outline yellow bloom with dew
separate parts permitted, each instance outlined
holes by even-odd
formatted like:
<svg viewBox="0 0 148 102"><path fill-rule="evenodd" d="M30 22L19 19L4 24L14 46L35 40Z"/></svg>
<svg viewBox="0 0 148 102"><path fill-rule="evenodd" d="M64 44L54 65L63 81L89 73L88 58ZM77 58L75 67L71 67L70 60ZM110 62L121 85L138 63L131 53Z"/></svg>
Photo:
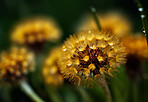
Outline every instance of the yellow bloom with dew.
<svg viewBox="0 0 148 102"><path fill-rule="evenodd" d="M1 79L7 82L12 82L19 81L25 78L25 76L29 71L33 71L34 67L34 54L31 52L27 51L27 49L23 48L12 47L10 50L11 51L6 52L2 52L0 58L0 79Z"/></svg>
<svg viewBox="0 0 148 102"><path fill-rule="evenodd" d="M104 31L106 31L111 34L115 34L119 37L122 37L128 35L130 33L132 29L130 21L123 15L119 13L115 12L109 12L111 13L101 14L97 14L98 19L100 23L101 29ZM81 30L86 29L98 29L97 25L92 15L86 15L84 20L83 20L82 24L79 28L80 30L83 29Z"/></svg>
<svg viewBox="0 0 148 102"><path fill-rule="evenodd" d="M59 51L60 53L59 48L54 48L49 54L45 60L44 66L43 67L42 72L44 79L44 80L47 85L51 85L58 86L63 84L64 83L64 79L62 75L60 74L59 67L57 63L57 60L59 56Z"/></svg>
<svg viewBox="0 0 148 102"><path fill-rule="evenodd" d="M76 34L75 34L66 40L64 44L61 49L62 49L60 56L58 60L58 64L60 67L61 73L63 74L64 78L68 79L75 84L84 86L85 87L89 87L93 85L93 83L98 83L97 80L97 78L101 78L99 77L105 78L106 75L108 75L112 77L114 72L117 71L118 71L116 67L118 67L126 62L125 55L126 57L125 49L122 44L117 37L105 32L101 32L97 30L86 30L88 31L83 31Z"/></svg>
<svg viewBox="0 0 148 102"><path fill-rule="evenodd" d="M38 47L43 45L46 42L51 41L55 41L59 39L60 37L61 39L61 31L60 29L54 20L50 18L51 19L41 18L38 17L38 18L27 19L27 20L21 22L16 26L12 32L11 37L12 41L18 44L25 44L32 48L38 46Z"/></svg>

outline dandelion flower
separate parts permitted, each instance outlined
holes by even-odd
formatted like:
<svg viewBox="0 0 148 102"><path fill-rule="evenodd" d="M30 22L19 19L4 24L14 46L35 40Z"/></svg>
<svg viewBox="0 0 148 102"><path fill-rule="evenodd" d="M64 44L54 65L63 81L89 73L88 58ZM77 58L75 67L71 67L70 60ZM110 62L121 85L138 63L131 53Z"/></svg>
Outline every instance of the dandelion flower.
<svg viewBox="0 0 148 102"><path fill-rule="evenodd" d="M28 72L33 70L34 66L34 57L33 53L29 52L24 48L19 48L13 47L9 52L5 52L1 53L0 60L0 78L5 81L8 82L13 82L22 80L27 73Z"/></svg>
<svg viewBox="0 0 148 102"><path fill-rule="evenodd" d="M126 49L126 52L129 54L135 55L141 58L147 58L148 57L147 52L148 47L147 49L147 44L146 37L142 34L136 34L138 35L133 35L124 37L123 39L123 43Z"/></svg>
<svg viewBox="0 0 148 102"><path fill-rule="evenodd" d="M94 82L97 83L97 78L103 77L101 78L103 78L107 75L113 76L114 71L118 71L116 67L118 67L126 61L125 57L126 55L124 51L125 51L125 49L122 44L116 36L113 36L108 33L96 31L94 30L90 30L86 31L80 32L75 35L69 37L71 38L67 39L62 47L62 51L58 60L58 64L59 64L62 75L67 79L75 84L80 85L85 87L89 87L93 85Z"/></svg>
<svg viewBox="0 0 148 102"><path fill-rule="evenodd" d="M99 21L101 26L101 28L103 31L107 31L108 33L115 34L119 37L121 37L125 36L129 34L130 31L131 33L132 28L130 22L126 17L118 13L113 12L105 14L104 15L98 14L97 13ZM95 21L94 20L92 16L88 15L88 16L84 21L82 24L83 25L79 28L82 29L89 29L87 28L91 29L89 28L94 29L98 29L98 28Z"/></svg>
<svg viewBox="0 0 148 102"><path fill-rule="evenodd" d="M126 71L128 75L131 79L132 80L134 80L136 77L138 73L142 79L143 77L143 72L141 64L144 60L145 59L147 59L148 57L148 53L147 42L145 36L142 34L137 34L139 35L128 36L124 38L123 39L123 43L126 49L127 55L126 70Z"/></svg>
<svg viewBox="0 0 148 102"><path fill-rule="evenodd" d="M57 63L57 61L59 54L59 50L60 49L56 48L54 49L50 52L48 57L46 58L43 68L42 72L43 74L44 79L46 84L57 86L62 85L64 81L64 80L61 74L60 75L59 67Z"/></svg>
<svg viewBox="0 0 148 102"><path fill-rule="evenodd" d="M42 47L45 42L58 40L61 36L61 31L55 22L51 19L36 18L32 19L34 18L26 20L23 22L22 22L15 27L12 33L11 39L14 40L12 41L18 44L25 44L29 46L31 48L35 48L33 49L37 48Z"/></svg>

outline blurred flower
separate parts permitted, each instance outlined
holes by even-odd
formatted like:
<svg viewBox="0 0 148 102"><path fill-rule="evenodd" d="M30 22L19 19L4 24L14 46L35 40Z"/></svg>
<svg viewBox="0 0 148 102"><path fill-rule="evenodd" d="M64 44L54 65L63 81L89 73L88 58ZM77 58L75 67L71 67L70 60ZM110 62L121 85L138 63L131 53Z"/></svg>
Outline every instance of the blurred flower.
<svg viewBox="0 0 148 102"><path fill-rule="evenodd" d="M129 34L130 31L131 33L132 28L130 22L127 18L119 13L111 12L103 15L99 14L97 14L101 27L103 31L107 31L108 33L115 34L120 37L125 36ZM83 22L81 28L80 26L80 30L83 29L87 29L89 28L94 29L98 29L97 25L96 24L95 20L94 20L92 15L85 15L88 16L84 18L85 20Z"/></svg>
<svg viewBox="0 0 148 102"><path fill-rule="evenodd" d="M68 79L75 84L84 86L85 87L90 87L95 81L95 85L97 82L97 78L101 77L105 78L106 75L113 76L113 74L115 71L119 71L115 68L118 67L126 61L125 57L126 55L124 51L125 49L122 44L116 36L111 36L109 33L101 32L93 30L89 30L87 31L79 32L78 34L71 36L70 37L70 38L66 40L62 48L62 51L60 56L58 60L58 63L60 67L61 73L63 74L64 78Z"/></svg>
<svg viewBox="0 0 148 102"><path fill-rule="evenodd" d="M136 34L138 35L133 35L127 36L123 38L123 43L126 49L126 51L128 54L132 54L138 56L140 58L147 58L148 57L147 52L148 47L147 49L147 44L146 37L142 34Z"/></svg>
<svg viewBox="0 0 148 102"><path fill-rule="evenodd" d="M148 58L148 51L146 38L143 34L139 34L139 35L128 36L123 38L123 43L126 49L127 54L127 58L126 69L127 73L132 80L134 80L136 78L137 74L139 74L141 78L142 76L143 78L143 73L141 65L141 62L145 60L144 59Z"/></svg>
<svg viewBox="0 0 148 102"><path fill-rule="evenodd" d="M38 48L39 50L41 46L42 47L45 42L50 41L54 41L59 39L60 37L61 39L61 31L55 22L51 19L36 18L32 19L34 18L30 19L29 19L23 22L22 22L16 26L12 33L12 36L11 37L14 42L20 44L25 44L29 46L29 47L33 49Z"/></svg>
<svg viewBox="0 0 148 102"><path fill-rule="evenodd" d="M1 53L0 60L0 78L5 81L10 83L11 82L19 81L20 80L24 79L24 77L27 73L28 71L32 71L34 67L34 57L33 53L29 52L24 48L19 48L13 47L9 52L5 52Z"/></svg>
<svg viewBox="0 0 148 102"><path fill-rule="evenodd" d="M64 80L61 74L60 75L59 67L57 63L57 61L59 54L59 50L60 49L56 48L52 50L49 54L45 61L45 64L44 64L42 72L43 74L44 79L46 84L57 86L62 85L64 81Z"/></svg>

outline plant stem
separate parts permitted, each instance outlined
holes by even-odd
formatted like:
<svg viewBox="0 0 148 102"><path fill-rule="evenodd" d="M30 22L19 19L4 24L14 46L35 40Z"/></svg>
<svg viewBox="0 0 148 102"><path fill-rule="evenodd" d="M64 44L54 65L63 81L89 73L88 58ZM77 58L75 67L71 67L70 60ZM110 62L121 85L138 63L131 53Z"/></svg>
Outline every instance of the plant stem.
<svg viewBox="0 0 148 102"><path fill-rule="evenodd" d="M77 89L82 96L85 100L85 102L93 102L93 101L86 91L81 87L77 87Z"/></svg>
<svg viewBox="0 0 148 102"><path fill-rule="evenodd" d="M112 99L110 91L108 86L104 78L97 78L100 80L98 80L100 85L104 92L106 97L107 102L112 102Z"/></svg>
<svg viewBox="0 0 148 102"><path fill-rule="evenodd" d="M58 92L57 91L56 87L45 86L49 96L51 98L52 102L63 102Z"/></svg>
<svg viewBox="0 0 148 102"><path fill-rule="evenodd" d="M140 1L141 0L136 0L137 5L138 9L139 12L140 10L140 14L143 26L144 30L143 33L144 31L147 41L147 45L148 43L148 25L146 15L144 11L144 9Z"/></svg>
<svg viewBox="0 0 148 102"><path fill-rule="evenodd" d="M137 87L137 83L132 83L133 91L133 102L138 102L138 92Z"/></svg>
<svg viewBox="0 0 148 102"><path fill-rule="evenodd" d="M30 97L33 101L38 102L44 102L33 90L30 86L26 81L21 81L20 83L20 87L24 93Z"/></svg>
<svg viewBox="0 0 148 102"><path fill-rule="evenodd" d="M96 14L96 9L93 7L90 8L90 9L92 13L97 26L100 31L101 31L101 28L100 23Z"/></svg>

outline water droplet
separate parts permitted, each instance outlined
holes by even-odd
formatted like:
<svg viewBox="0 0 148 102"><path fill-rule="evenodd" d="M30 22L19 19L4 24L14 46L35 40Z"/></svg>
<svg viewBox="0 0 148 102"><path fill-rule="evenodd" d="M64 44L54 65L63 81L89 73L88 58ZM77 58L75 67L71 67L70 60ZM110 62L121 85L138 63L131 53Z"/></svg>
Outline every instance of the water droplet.
<svg viewBox="0 0 148 102"><path fill-rule="evenodd" d="M141 18L144 18L145 16L146 15L141 15Z"/></svg>
<svg viewBox="0 0 148 102"><path fill-rule="evenodd" d="M91 33L90 29L88 32L89 33Z"/></svg>
<svg viewBox="0 0 148 102"><path fill-rule="evenodd" d="M67 63L67 66L71 66L72 65L72 61L69 60Z"/></svg>
<svg viewBox="0 0 148 102"><path fill-rule="evenodd" d="M142 30L144 34L145 32L144 27Z"/></svg>
<svg viewBox="0 0 148 102"><path fill-rule="evenodd" d="M79 46L78 49L79 51L83 51L83 47L81 46Z"/></svg>
<svg viewBox="0 0 148 102"><path fill-rule="evenodd" d="M64 51L68 50L66 49L66 48L62 50Z"/></svg>
<svg viewBox="0 0 148 102"><path fill-rule="evenodd" d="M143 11L143 8L138 8L138 9L140 12Z"/></svg>
<svg viewBox="0 0 148 102"><path fill-rule="evenodd" d="M91 49L94 49L95 47L93 43L91 43L90 46Z"/></svg>
<svg viewBox="0 0 148 102"><path fill-rule="evenodd" d="M113 44L114 43L110 43L108 44L112 46Z"/></svg>
<svg viewBox="0 0 148 102"><path fill-rule="evenodd" d="M66 51L67 50L65 46L63 46L62 49L64 51Z"/></svg>
<svg viewBox="0 0 148 102"><path fill-rule="evenodd" d="M91 8L92 12L96 12L96 9L95 8Z"/></svg>

